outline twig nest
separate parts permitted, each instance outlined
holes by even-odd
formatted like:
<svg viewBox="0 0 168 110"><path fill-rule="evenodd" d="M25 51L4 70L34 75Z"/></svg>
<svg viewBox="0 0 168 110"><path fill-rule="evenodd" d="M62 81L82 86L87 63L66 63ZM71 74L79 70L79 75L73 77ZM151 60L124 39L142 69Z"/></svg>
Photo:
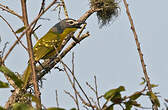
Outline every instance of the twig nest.
<svg viewBox="0 0 168 110"><path fill-rule="evenodd" d="M109 24L110 21L114 19L113 18L118 16L119 8L119 1L117 0L90 0L90 4L91 8L98 9L100 9L100 11L97 11L97 15L100 25L100 27L104 26L108 24Z"/></svg>

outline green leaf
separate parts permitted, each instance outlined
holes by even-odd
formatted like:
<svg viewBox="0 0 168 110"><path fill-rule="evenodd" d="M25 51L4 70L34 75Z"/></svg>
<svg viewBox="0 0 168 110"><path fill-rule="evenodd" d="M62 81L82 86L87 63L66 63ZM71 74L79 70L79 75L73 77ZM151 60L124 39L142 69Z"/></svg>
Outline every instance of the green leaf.
<svg viewBox="0 0 168 110"><path fill-rule="evenodd" d="M37 40L35 41L38 41L38 37L36 33L35 32L33 34L35 39Z"/></svg>
<svg viewBox="0 0 168 110"><path fill-rule="evenodd" d="M120 92L125 91L125 90L124 86L121 86L115 89L112 89L105 93L104 96L105 99L110 100L115 104L117 104L121 103L123 99L122 98Z"/></svg>
<svg viewBox="0 0 168 110"><path fill-rule="evenodd" d="M146 81L144 77L140 78L144 81L139 84L141 85L145 84Z"/></svg>
<svg viewBox="0 0 168 110"><path fill-rule="evenodd" d="M5 109L4 108L0 106L0 110L7 110Z"/></svg>
<svg viewBox="0 0 168 110"><path fill-rule="evenodd" d="M126 110L131 110L131 109L133 106L140 107L142 106L139 104L134 100L130 100L124 103L126 107Z"/></svg>
<svg viewBox="0 0 168 110"><path fill-rule="evenodd" d="M152 92L147 92L147 94L154 102L159 108L160 106L160 102L157 96Z"/></svg>
<svg viewBox="0 0 168 110"><path fill-rule="evenodd" d="M0 81L0 88L9 88L9 84L4 82Z"/></svg>
<svg viewBox="0 0 168 110"><path fill-rule="evenodd" d="M23 32L26 27L24 26L20 28L14 33L18 33L16 34Z"/></svg>
<svg viewBox="0 0 168 110"><path fill-rule="evenodd" d="M15 74L15 73L8 69L6 66L2 65L0 67L0 72L4 73L6 76L10 77L19 88L21 88L23 83L21 79L18 79L20 78L16 75Z"/></svg>
<svg viewBox="0 0 168 110"><path fill-rule="evenodd" d="M53 108L47 108L47 110L64 110L66 109L55 107L51 107Z"/></svg>
<svg viewBox="0 0 168 110"><path fill-rule="evenodd" d="M21 103L16 103L14 104L13 105L13 110L36 110L34 109L33 108L33 107L27 104Z"/></svg>
<svg viewBox="0 0 168 110"><path fill-rule="evenodd" d="M23 95L26 97L30 97L31 98L33 102L38 103L39 103L39 101L37 97L31 94L27 94Z"/></svg>
<svg viewBox="0 0 168 110"><path fill-rule="evenodd" d="M121 86L115 89L112 89L107 92L104 94L104 98L108 100L110 98L111 98L117 94L115 93L121 93L119 92L125 91L125 90L124 86Z"/></svg>
<svg viewBox="0 0 168 110"><path fill-rule="evenodd" d="M135 92L134 94L130 96L130 98L131 100L135 100L139 98L142 94L141 92Z"/></svg>
<svg viewBox="0 0 168 110"><path fill-rule="evenodd" d="M151 85L152 88L157 87L160 85L152 84Z"/></svg>

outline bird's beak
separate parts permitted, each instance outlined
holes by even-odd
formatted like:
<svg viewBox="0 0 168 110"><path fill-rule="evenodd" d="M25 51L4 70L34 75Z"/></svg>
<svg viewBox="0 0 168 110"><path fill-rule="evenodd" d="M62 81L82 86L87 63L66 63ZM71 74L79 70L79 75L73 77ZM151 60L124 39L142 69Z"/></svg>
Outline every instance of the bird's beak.
<svg viewBox="0 0 168 110"><path fill-rule="evenodd" d="M86 24L86 22L84 21L77 21L76 27L78 28L82 28L81 27L82 24Z"/></svg>

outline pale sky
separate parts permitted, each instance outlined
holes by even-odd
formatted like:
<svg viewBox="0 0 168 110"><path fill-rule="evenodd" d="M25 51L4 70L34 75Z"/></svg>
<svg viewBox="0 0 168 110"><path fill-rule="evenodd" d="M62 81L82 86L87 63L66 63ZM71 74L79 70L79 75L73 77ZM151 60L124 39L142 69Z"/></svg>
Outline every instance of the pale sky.
<svg viewBox="0 0 168 110"><path fill-rule="evenodd" d="M76 53L75 54L75 71L76 75L82 86L89 96L95 96L90 89L86 86L85 82L88 81L92 85L94 85L94 75L98 76L97 77L99 94L102 95L107 91L111 89L119 87L121 85L125 86L126 90L122 95L130 95L138 90L140 90L144 87L139 85L142 82L141 77L143 77L143 73L135 43L134 39L122 0L121 0L120 4L121 8L119 15L111 24L101 29L99 27L97 19L96 14L94 14L87 20L87 24L86 31L90 32L91 36L83 41L74 48L63 60L66 63L71 67L71 62L72 52ZM167 83L168 71L168 54L167 49L168 45L167 28L168 23L167 21L168 17L167 13L168 7L167 8L168 0L162 0L158 1L154 0L128 0L129 6L140 42L145 61L150 78L152 83L160 85L153 92L160 92L160 100L163 107L163 99L168 97L167 91L168 89ZM69 108L76 107L73 101L68 95L64 93L64 89L71 92L73 91L64 72L58 72L58 70L52 69L51 73L45 76L45 80L43 84L43 88L41 89L42 97L42 104L47 107L52 107L56 106L55 95L55 90L58 90L58 94L59 102L60 107ZM11 55L7 58L6 64L12 71L22 73L26 67L28 58L26 51L19 45L17 45ZM70 0L72 1L65 0L68 10L70 18L78 19L82 14L89 9L89 0ZM52 26L58 22L58 10L56 13L50 10L42 17L51 19L48 21L41 20L37 23L42 25L36 33L41 38ZM14 35L9 30L8 26L0 19L0 34L2 41L0 48L2 48L2 44L8 41L9 42L8 49L16 39ZM41 3L39 2L42 0L28 0L29 8L29 21L32 21L37 14ZM11 15L6 14L6 12L0 12L0 15L4 16L11 24L15 30L16 30L24 25L16 18ZM9 7L15 10L21 14L20 5L18 0L9 1L1 0L0 3L4 4L8 4ZM0 105L4 105L11 93L10 92L11 88L9 89L0 89ZM141 100L137 100L145 107L150 107L150 102L148 98L142 98ZM0 80L4 80L2 74L0 74ZM62 20L65 16L60 16Z"/></svg>

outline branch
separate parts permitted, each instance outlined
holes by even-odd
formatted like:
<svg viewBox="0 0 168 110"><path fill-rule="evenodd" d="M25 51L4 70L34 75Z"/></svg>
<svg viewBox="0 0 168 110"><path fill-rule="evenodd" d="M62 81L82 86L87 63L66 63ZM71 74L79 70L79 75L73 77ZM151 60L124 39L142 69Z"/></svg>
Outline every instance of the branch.
<svg viewBox="0 0 168 110"><path fill-rule="evenodd" d="M25 49L26 50L27 50L26 46L20 41L15 31L14 30L5 18L0 15L0 19L1 17L7 25L8 25L12 32L15 36L19 42Z"/></svg>
<svg viewBox="0 0 168 110"><path fill-rule="evenodd" d="M55 90L56 96L56 103L57 107L59 107L58 94L57 90Z"/></svg>
<svg viewBox="0 0 168 110"><path fill-rule="evenodd" d="M68 13L64 0L61 0L63 8L64 8L64 13L66 18L69 18Z"/></svg>
<svg viewBox="0 0 168 110"><path fill-rule="evenodd" d="M131 26L132 31L134 35L134 37L136 44L140 59L143 70L144 75L147 82L147 86L149 91L152 93L152 89L149 77L147 71L143 56L143 54L141 50L140 44L138 38L135 28L132 17L131 16L128 6L128 4L126 0L122 0L124 1L125 9L126 7L126 12L128 16ZM158 107L154 100L151 98L150 98L153 105L153 109L156 110L158 110Z"/></svg>
<svg viewBox="0 0 168 110"><path fill-rule="evenodd" d="M41 103L41 93L40 93L38 84L37 79L35 67L35 63L33 49L32 41L31 36L31 29L30 29L26 32L26 36L28 48L28 52L30 60L30 62L32 73L32 77L34 89L36 98L37 98L39 103L36 103L36 105L37 109L41 109L42 108ZM26 0L21 0L22 11L23 21L25 26L27 27L29 26L28 19L27 11Z"/></svg>
<svg viewBox="0 0 168 110"><path fill-rule="evenodd" d="M77 20L82 21L86 21L88 17L92 15L92 14L101 10L103 9L97 8L98 9L92 8L90 9L86 12L85 12L83 16L82 16Z"/></svg>
<svg viewBox="0 0 168 110"><path fill-rule="evenodd" d="M69 71L72 75L73 74L69 67L60 59L60 61L62 64L64 68L64 70L66 74L67 75L72 87L75 91L76 94L78 94L77 90L75 89L77 88L74 88L73 83L68 73L68 72ZM89 99L87 95L81 86L76 78L77 77L73 77L77 84L80 89L86 98L88 100L89 104L87 103L89 106L90 107L94 110L94 107ZM68 69L68 71L66 70ZM80 95L79 96L80 98ZM83 101L84 101L84 100L83 99Z"/></svg>
<svg viewBox="0 0 168 110"><path fill-rule="evenodd" d="M0 9L1 9L7 12L16 16L22 20L23 19L22 16L21 16L14 11L12 10L7 6L0 4Z"/></svg>
<svg viewBox="0 0 168 110"><path fill-rule="evenodd" d="M76 101L75 102L78 110L80 110L79 107L78 96L76 92L77 92L75 84L76 84L75 81L75 70L74 57L74 51L72 54L72 73L73 79L73 83L72 87L74 88L75 98Z"/></svg>
<svg viewBox="0 0 168 110"><path fill-rule="evenodd" d="M96 76L94 76L95 86L95 92L98 105L99 109L101 109L99 98L98 93L97 80Z"/></svg>

